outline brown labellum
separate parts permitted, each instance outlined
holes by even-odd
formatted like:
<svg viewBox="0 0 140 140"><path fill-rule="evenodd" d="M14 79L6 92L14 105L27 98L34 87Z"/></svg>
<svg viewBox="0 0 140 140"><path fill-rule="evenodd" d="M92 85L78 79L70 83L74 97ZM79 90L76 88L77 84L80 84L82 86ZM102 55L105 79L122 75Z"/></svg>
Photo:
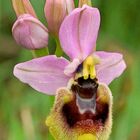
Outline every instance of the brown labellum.
<svg viewBox="0 0 140 140"><path fill-rule="evenodd" d="M79 136L84 134L89 133L96 135L97 140L107 140L110 134L112 125L112 97L110 89L104 84L100 83L97 83L97 79L91 80L92 79L85 80L81 78L80 78L72 84L72 85L70 90L66 88L61 88L57 91L57 95L55 103L50 115L47 120L46 123L49 127L51 132L56 139L57 140L77 140Z"/></svg>

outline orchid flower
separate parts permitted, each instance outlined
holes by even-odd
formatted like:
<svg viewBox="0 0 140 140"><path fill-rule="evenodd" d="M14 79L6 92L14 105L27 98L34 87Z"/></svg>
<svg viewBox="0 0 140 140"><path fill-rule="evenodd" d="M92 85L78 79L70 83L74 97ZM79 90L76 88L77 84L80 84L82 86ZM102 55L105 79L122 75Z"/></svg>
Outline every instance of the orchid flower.
<svg viewBox="0 0 140 140"><path fill-rule="evenodd" d="M59 37L62 49L69 56L70 60L68 60L63 57L56 57L55 55L51 55L38 58L22 63L16 65L14 69L14 75L20 80L25 83L29 84L31 87L40 92L51 95L57 95L55 103L51 113L46 122L49 127L52 134L58 140L79 140L83 139L86 140L92 139L103 140L107 140L111 131L112 121L112 97L111 92L108 86L114 79L118 77L122 74L126 67L122 54L118 53L100 51L96 51L96 42L98 34L100 23L100 14L98 8L93 8L85 5L81 8L77 8L72 11L64 20L61 25L59 32Z"/></svg>
<svg viewBox="0 0 140 140"><path fill-rule="evenodd" d="M48 94L55 95L56 91L59 87L66 87L69 80L75 75L76 71L80 65L86 61L90 63L90 59L93 58L93 60L100 59L99 64L95 65L93 61L88 65L96 71L96 77L98 81L104 83L108 85L112 80L121 75L124 70L126 66L122 55L118 53L112 53L100 51L95 51L96 45L96 41L99 28L100 20L100 15L98 9L89 7L84 5L83 8L78 8L73 11L70 15L66 17L61 26L59 35L60 39L61 45L65 53L70 57L71 61L69 61L62 57L57 58L55 55L51 55L35 59L16 65L14 69L14 75L20 79L23 82L28 84L35 89L40 92ZM91 75L95 74L88 71L82 74L85 78L87 75ZM88 69L88 66L83 69Z"/></svg>

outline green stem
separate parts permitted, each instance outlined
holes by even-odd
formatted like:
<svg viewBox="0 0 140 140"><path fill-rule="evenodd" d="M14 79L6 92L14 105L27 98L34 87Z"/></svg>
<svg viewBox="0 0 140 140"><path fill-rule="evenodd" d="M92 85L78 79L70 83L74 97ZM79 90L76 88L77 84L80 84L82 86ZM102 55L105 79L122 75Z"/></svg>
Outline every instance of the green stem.
<svg viewBox="0 0 140 140"><path fill-rule="evenodd" d="M61 47L60 42L58 38L55 39L56 43L56 49L55 53L57 57L58 56L59 57L63 55L63 51Z"/></svg>
<svg viewBox="0 0 140 140"><path fill-rule="evenodd" d="M48 47L43 48L34 50L32 50L33 57L36 58L44 56L49 55Z"/></svg>

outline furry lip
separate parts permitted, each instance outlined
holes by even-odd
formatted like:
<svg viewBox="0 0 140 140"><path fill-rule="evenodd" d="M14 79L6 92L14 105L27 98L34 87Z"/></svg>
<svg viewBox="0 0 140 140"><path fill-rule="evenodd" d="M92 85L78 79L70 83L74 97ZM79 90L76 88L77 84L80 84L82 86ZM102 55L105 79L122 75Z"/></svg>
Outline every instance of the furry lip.
<svg viewBox="0 0 140 140"><path fill-rule="evenodd" d="M76 104L76 99L74 99L74 100L64 105L62 109L62 113L66 121L69 126L69 127L73 128L71 127L79 127L77 126L83 127L87 127L91 128L91 126L95 128L96 126L96 128L102 126L104 126L105 123L107 118L108 118L109 109L109 105L107 104L101 104L100 102L96 102L96 112L94 113L90 112L92 111L87 111L82 114L80 113L79 109Z"/></svg>

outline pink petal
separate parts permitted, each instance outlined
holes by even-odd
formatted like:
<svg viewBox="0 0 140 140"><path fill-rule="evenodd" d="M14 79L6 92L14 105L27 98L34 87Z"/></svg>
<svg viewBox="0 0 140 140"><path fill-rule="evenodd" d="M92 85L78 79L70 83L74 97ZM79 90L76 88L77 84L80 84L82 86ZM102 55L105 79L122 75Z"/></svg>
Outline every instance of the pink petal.
<svg viewBox="0 0 140 140"><path fill-rule="evenodd" d="M54 95L56 91L58 88L67 86L67 84L70 78L64 74L64 69L69 63L67 60L61 57L62 58L57 58L56 56L52 55L48 56L35 59L22 63L16 65L14 69L14 75L20 80L25 83L29 84L31 87L40 92L52 95Z"/></svg>
<svg viewBox="0 0 140 140"><path fill-rule="evenodd" d="M47 46L48 44L48 31L47 29L39 20L28 14L24 14L24 15L19 16L12 29L12 32L15 39L17 43L28 49L39 49Z"/></svg>
<svg viewBox="0 0 140 140"><path fill-rule="evenodd" d="M81 60L85 59L86 57L92 53L96 46L96 41L100 23L100 14L98 9L97 8L93 8L85 5L81 8L78 8L72 11L70 15L65 18L60 28L59 36L60 38L61 45L66 54L73 60L75 58L77 58Z"/></svg>
<svg viewBox="0 0 140 140"><path fill-rule="evenodd" d="M97 77L99 81L100 82L104 83L108 85L113 81L111 80L113 80L118 77L122 74L126 67L125 61L124 60L122 54L118 53L114 53L108 52L99 51L94 53L101 58L101 62L100 64L96 66L97 76Z"/></svg>
<svg viewBox="0 0 140 140"><path fill-rule="evenodd" d="M65 67L64 73L69 76L73 76L73 74L76 70L80 64L80 63L79 59L74 59L70 64Z"/></svg>

